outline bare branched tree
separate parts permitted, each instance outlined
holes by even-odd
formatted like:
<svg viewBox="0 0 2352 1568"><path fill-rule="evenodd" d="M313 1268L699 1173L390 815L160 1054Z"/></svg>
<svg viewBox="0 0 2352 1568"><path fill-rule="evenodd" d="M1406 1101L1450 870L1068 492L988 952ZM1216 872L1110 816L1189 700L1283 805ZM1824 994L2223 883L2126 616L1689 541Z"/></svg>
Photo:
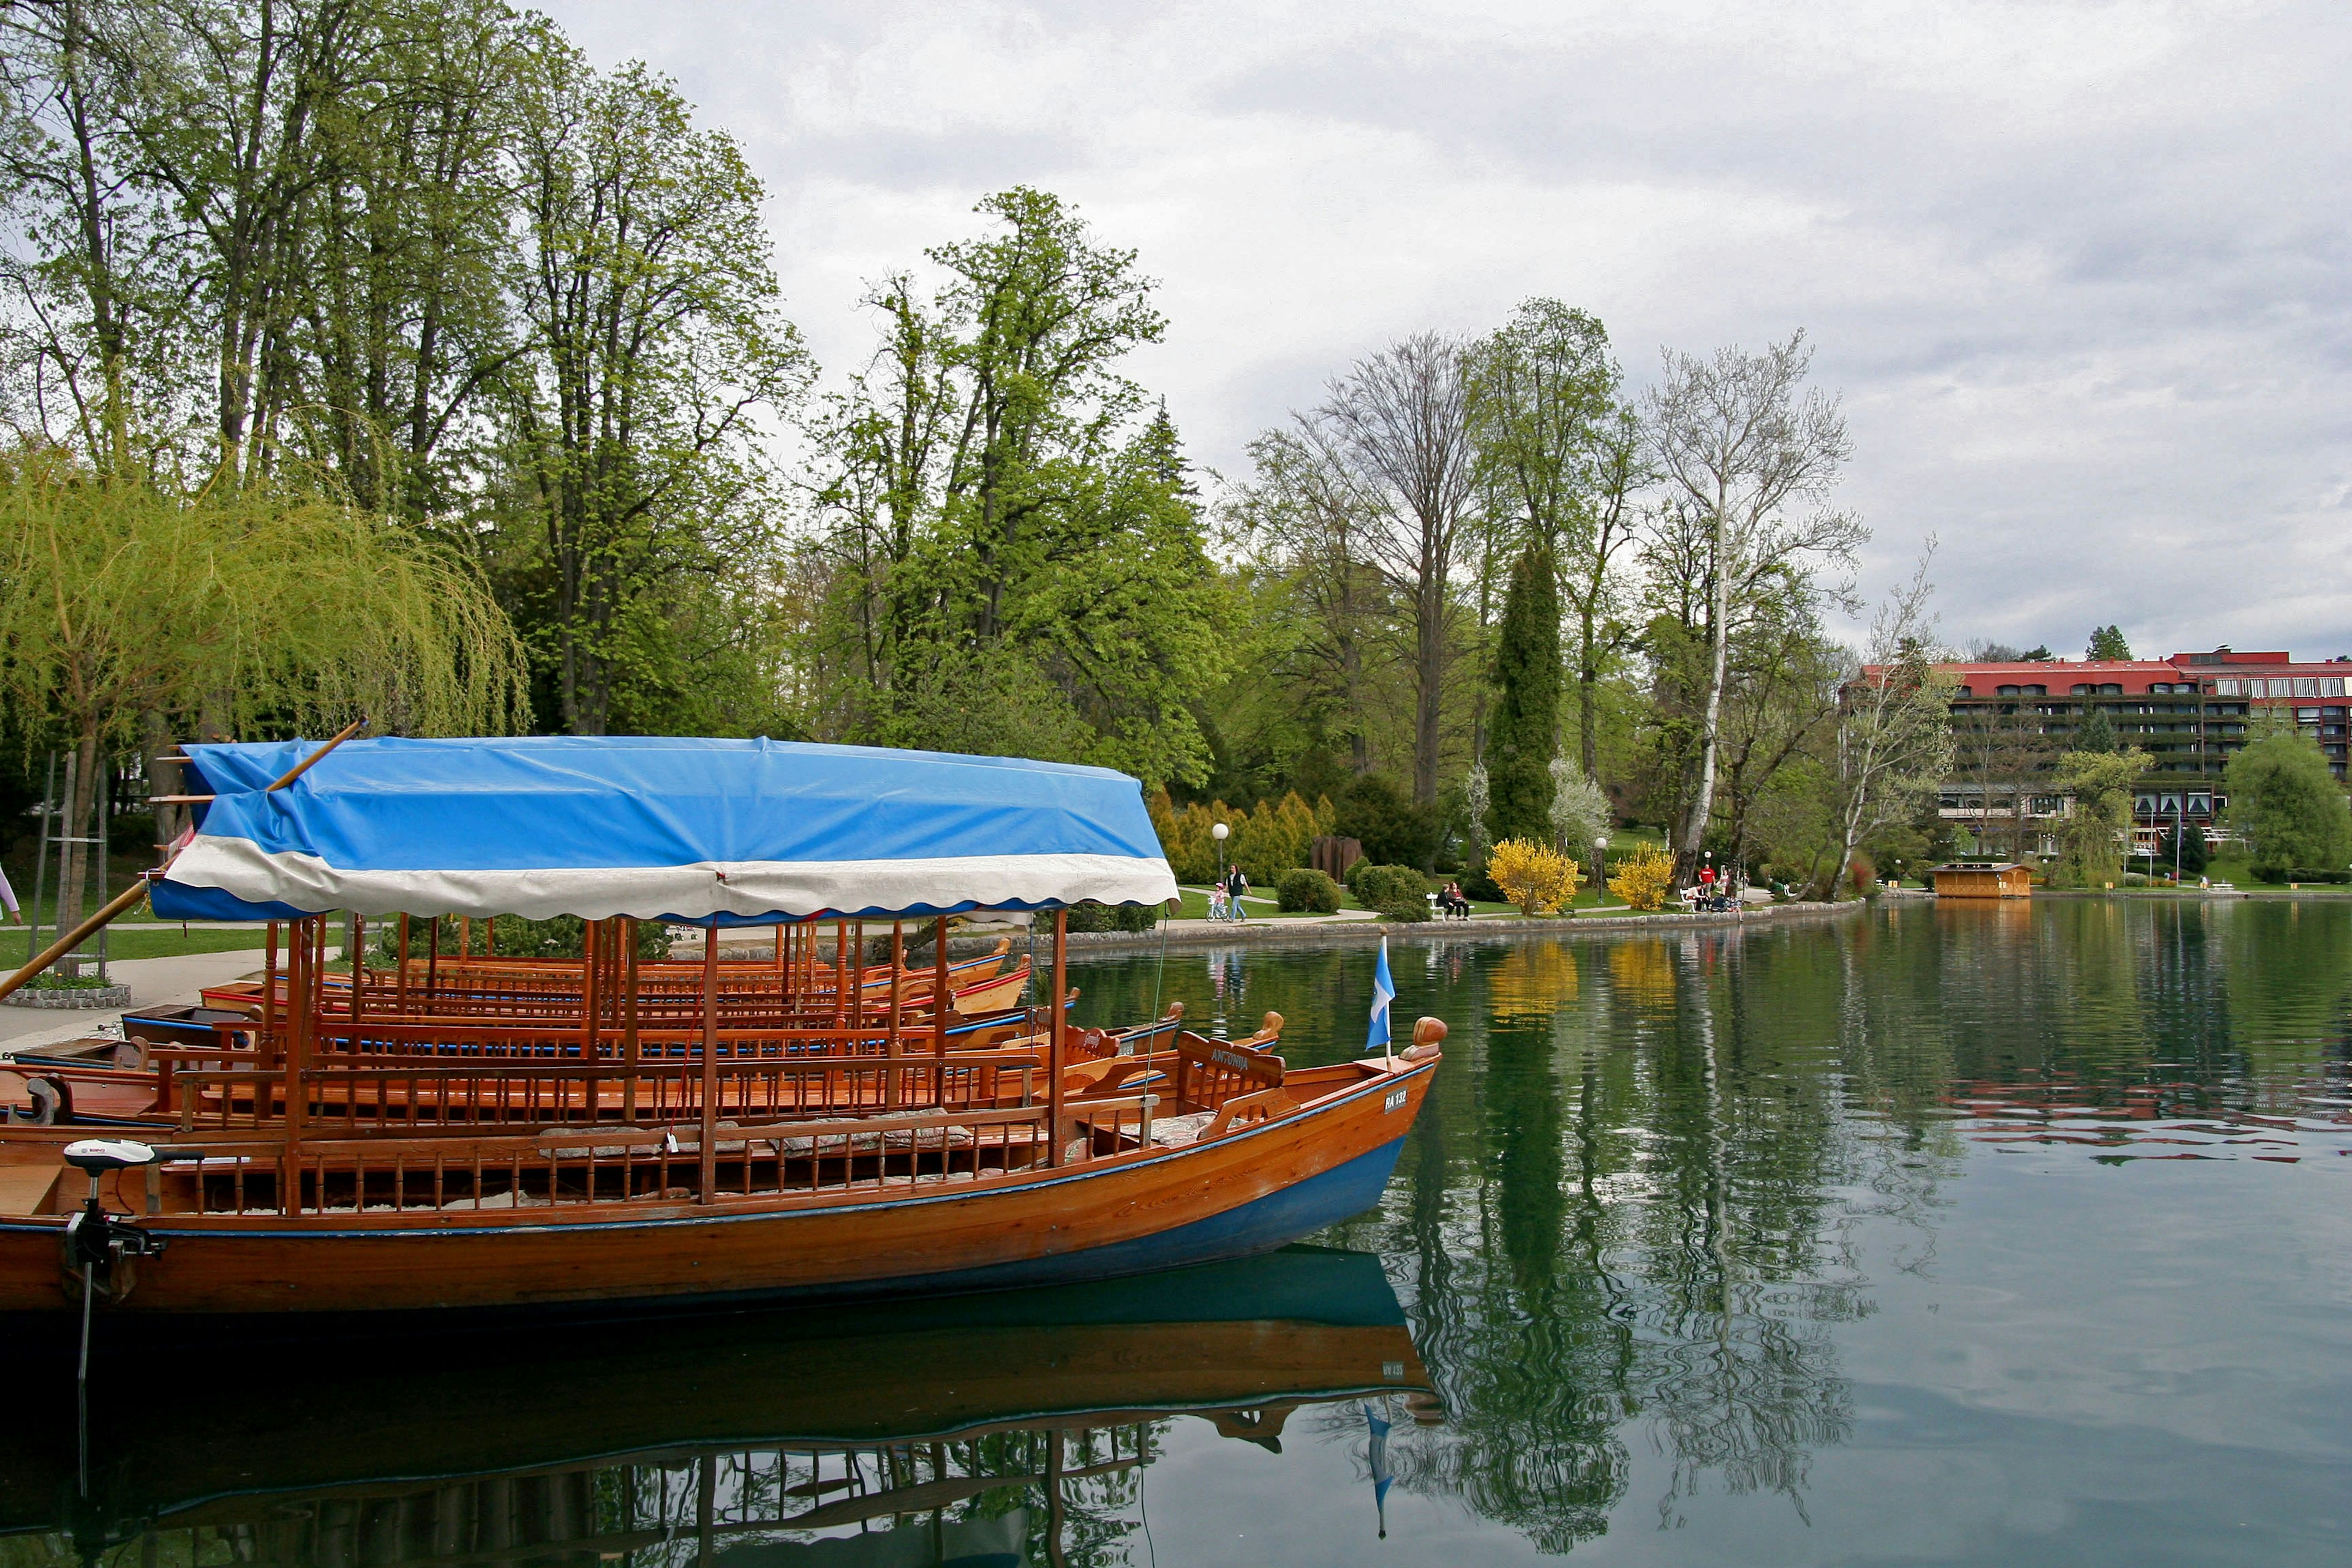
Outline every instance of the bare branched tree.
<svg viewBox="0 0 2352 1568"><path fill-rule="evenodd" d="M1369 558L1406 603L1412 633L1414 694L1414 800L1424 806L1436 802L1444 687L1453 649L1451 585L1455 551L1476 495L1469 354L1465 344L1452 337L1423 332L1361 361L1330 384L1327 401L1307 421L1344 461L1370 525L1364 534Z"/></svg>
<svg viewBox="0 0 2352 1568"><path fill-rule="evenodd" d="M1910 816L1924 795L1934 793L1951 768L1953 758L1950 704L1957 679L1933 667L1944 656L1934 641L1935 621L1927 605L1934 589L1927 575L1936 543L1930 537L1911 579L1879 607L1874 618L1861 667L1845 689L1838 742L1839 821L1843 855L1832 885L1833 898L1848 878L1856 846L1874 830Z"/></svg>
<svg viewBox="0 0 2352 1568"><path fill-rule="evenodd" d="M1709 600L1704 613L1707 658L1699 717L1698 774L1676 842L1678 872L1686 875L1697 858L1713 810L1729 642L1742 605L1755 588L1780 574L1808 572L1824 563L1849 564L1867 532L1854 516L1824 506L1851 446L1835 397L1801 387L1811 359L1801 332L1758 355L1727 347L1705 359L1667 352L1661 383L1649 396L1648 420L1655 461L1675 499L1685 501L1703 525Z"/></svg>

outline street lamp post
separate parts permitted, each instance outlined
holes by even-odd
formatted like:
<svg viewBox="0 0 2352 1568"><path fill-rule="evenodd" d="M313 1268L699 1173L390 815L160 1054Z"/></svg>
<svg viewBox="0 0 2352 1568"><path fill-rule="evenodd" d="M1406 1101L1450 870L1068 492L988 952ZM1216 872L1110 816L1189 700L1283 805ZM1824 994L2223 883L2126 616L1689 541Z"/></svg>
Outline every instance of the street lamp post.
<svg viewBox="0 0 2352 1568"><path fill-rule="evenodd" d="M1594 882L1596 900L1596 907L1605 907L1605 853L1609 841L1607 834L1600 834L1593 838L1594 859Z"/></svg>
<svg viewBox="0 0 2352 1568"><path fill-rule="evenodd" d="M1224 864L1224 844L1229 833L1228 826L1222 821L1213 825L1211 830L1218 849L1219 882L1223 883L1225 878Z"/></svg>

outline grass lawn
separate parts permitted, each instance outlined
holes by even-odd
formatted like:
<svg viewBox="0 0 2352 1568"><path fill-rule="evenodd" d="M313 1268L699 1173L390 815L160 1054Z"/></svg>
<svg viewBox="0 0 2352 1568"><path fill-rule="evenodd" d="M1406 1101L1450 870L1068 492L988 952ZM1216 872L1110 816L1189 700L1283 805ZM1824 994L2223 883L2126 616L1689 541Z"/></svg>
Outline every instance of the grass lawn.
<svg viewBox="0 0 2352 1568"><path fill-rule="evenodd" d="M1255 892L1244 897L1244 907L1249 921L1303 919L1300 914L1279 910L1273 897L1268 894L1262 902ZM1205 890L1183 888L1181 919L1206 921L1208 913L1208 896Z"/></svg>
<svg viewBox="0 0 2352 1568"><path fill-rule="evenodd" d="M256 953L255 967L258 968L265 933L256 931L221 930L191 924L184 937L178 923L135 925L119 921L108 932L109 960L141 959L252 949ZM26 961L27 927L0 926L0 962L12 969ZM45 927L40 943L45 948L58 933ZM84 949L86 956L94 956L95 940Z"/></svg>

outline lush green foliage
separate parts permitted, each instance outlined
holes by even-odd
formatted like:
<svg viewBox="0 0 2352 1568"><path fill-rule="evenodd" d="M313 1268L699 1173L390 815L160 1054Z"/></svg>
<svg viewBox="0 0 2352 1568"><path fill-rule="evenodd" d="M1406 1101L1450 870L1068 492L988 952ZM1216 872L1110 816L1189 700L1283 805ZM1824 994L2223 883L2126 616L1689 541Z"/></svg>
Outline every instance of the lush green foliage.
<svg viewBox="0 0 2352 1568"><path fill-rule="evenodd" d="M1489 806L1486 823L1495 841L1548 839L1553 792L1552 764L1559 725L1560 615L1555 561L1549 549L1539 537L1525 547L1515 563L1496 646L1495 667L1496 699L1487 749Z"/></svg>
<svg viewBox="0 0 2352 1568"><path fill-rule="evenodd" d="M2090 636L2085 657L2091 660L2130 661L2133 656L2127 641L2117 626L2112 624L2105 626L2094 628Z"/></svg>
<svg viewBox="0 0 2352 1568"><path fill-rule="evenodd" d="M2074 796L2074 810L2062 829L2062 854L2052 879L2057 885L2095 889L2121 881L2130 822L2132 787L2149 766L2147 754L2133 748L2118 752L2074 751L2062 755L2053 784Z"/></svg>
<svg viewBox="0 0 2352 1568"><path fill-rule="evenodd" d="M1236 810L1219 801L1177 808L1163 787L1148 797L1147 807L1177 880L1198 885L1215 879L1221 864L1212 827L1221 821L1229 828L1223 865L1240 865L1256 884L1273 884L1287 870L1304 865L1311 840L1330 832L1335 811L1327 799L1311 807L1294 792L1278 800L1262 800L1254 810Z"/></svg>
<svg viewBox="0 0 2352 1568"><path fill-rule="evenodd" d="M1335 913L1342 907L1341 889L1324 871L1310 868L1298 868L1284 873L1277 883L1277 907L1288 912Z"/></svg>
<svg viewBox="0 0 2352 1568"><path fill-rule="evenodd" d="M2231 758L2226 776L2229 825L2243 837L2258 877L2270 881L2286 880L2285 868L2333 869L2352 864L2352 813L2342 784L2330 775L2326 756L2312 740L2298 734L2277 733L2256 740Z"/></svg>

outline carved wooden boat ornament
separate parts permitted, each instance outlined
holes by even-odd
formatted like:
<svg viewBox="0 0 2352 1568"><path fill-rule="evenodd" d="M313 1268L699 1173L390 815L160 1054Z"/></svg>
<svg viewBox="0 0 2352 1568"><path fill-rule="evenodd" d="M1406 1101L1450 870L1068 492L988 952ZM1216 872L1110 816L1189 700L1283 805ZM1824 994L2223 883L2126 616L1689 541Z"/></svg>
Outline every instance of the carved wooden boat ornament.
<svg viewBox="0 0 2352 1568"><path fill-rule="evenodd" d="M189 747L210 799L192 842L152 884L159 916L273 921L266 977L219 1022L142 1046L129 1062L44 1068L49 1121L0 1130L0 1310L79 1311L86 1282L100 1309L130 1315L456 1311L616 1302L839 1300L1107 1278L1266 1251L1377 1203L1439 1061L1445 1026L1423 1018L1404 1053L1293 1071L1279 1054L1280 1017L1238 1042L1184 1030L1181 1011L1116 1030L1071 1027L1064 910L1076 901L1150 906L1176 894L1135 779L1093 767L763 742L533 738L470 741L353 740L280 789L268 786L316 749L301 743ZM88 1198L62 1154L100 1102L125 1112L155 1158L94 1175L112 1257L74 1251L66 1228ZM949 921L997 909L1052 921L1050 997L1003 947L968 974L950 967ZM517 963L475 950L499 914L584 921L581 958ZM638 921L705 928L692 965L642 957ZM771 928L767 952L722 962L718 935L740 925ZM345 947L369 955L355 976L330 975L329 940L346 918ZM392 920L379 934L335 910Z"/></svg>

